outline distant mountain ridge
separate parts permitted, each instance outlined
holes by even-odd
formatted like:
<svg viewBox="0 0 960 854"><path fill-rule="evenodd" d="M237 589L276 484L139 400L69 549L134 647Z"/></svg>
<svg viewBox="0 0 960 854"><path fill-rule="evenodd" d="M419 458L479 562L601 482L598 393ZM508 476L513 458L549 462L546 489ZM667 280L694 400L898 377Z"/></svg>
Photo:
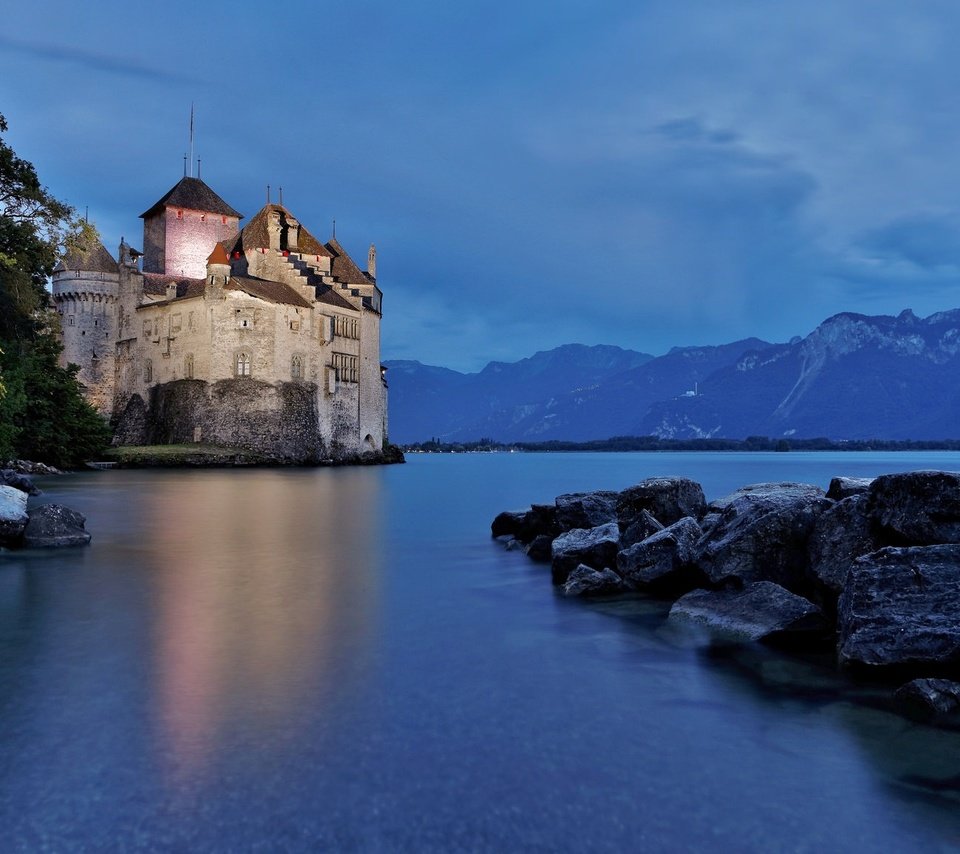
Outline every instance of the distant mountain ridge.
<svg viewBox="0 0 960 854"><path fill-rule="evenodd" d="M566 345L513 363L493 362L473 375L410 361L387 361L390 390L390 434L393 441L410 444L436 437L449 443L487 438L503 442L560 440L585 441L621 435L653 435L663 438L825 437L832 439L946 439L960 436L960 315L960 308L921 319L908 310L895 317L842 313L826 320L807 336L782 345L753 338L718 346L674 348L661 357L610 346Z"/></svg>

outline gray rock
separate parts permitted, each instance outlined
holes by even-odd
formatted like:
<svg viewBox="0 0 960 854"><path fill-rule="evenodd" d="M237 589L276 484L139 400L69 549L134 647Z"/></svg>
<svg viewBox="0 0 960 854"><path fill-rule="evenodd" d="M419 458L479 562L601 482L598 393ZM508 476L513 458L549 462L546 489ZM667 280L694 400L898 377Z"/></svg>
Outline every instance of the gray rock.
<svg viewBox="0 0 960 854"><path fill-rule="evenodd" d="M91 534L84 529L86 518L80 513L62 505L54 504L48 504L30 509L29 520L23 532L23 546L28 547L60 547L85 545L90 542Z"/></svg>
<svg viewBox="0 0 960 854"><path fill-rule="evenodd" d="M609 523L589 529L574 529L562 534L552 542L552 578L554 584L563 584L580 563L595 568L601 568L615 565L619 542L619 530L616 522Z"/></svg>
<svg viewBox="0 0 960 854"><path fill-rule="evenodd" d="M857 559L852 564L838 605L839 659L842 665L877 671L885 669L905 670L917 675L935 675L960 664L960 545L938 545L919 547L888 547Z"/></svg>
<svg viewBox="0 0 960 854"><path fill-rule="evenodd" d="M17 472L11 469L2 469L0 472L0 483L13 487L25 493L30 496L36 496L42 494L40 490L34 484L32 478L28 475Z"/></svg>
<svg viewBox="0 0 960 854"><path fill-rule="evenodd" d="M856 558L876 550L882 545L873 534L871 522L867 514L868 496L863 493L854 493L826 509L815 521L808 543L811 574L828 594L828 598L832 601L841 593L851 564Z"/></svg>
<svg viewBox="0 0 960 854"><path fill-rule="evenodd" d="M712 504L711 511L719 514L717 520L701 539L698 563L710 582L718 585L734 579L741 585L765 580L774 582L800 595L811 588L807 542L818 516L832 505L819 487L793 483L749 485Z"/></svg>
<svg viewBox="0 0 960 854"><path fill-rule="evenodd" d="M553 537L543 534L534 538L527 547L526 554L533 560L539 562L550 562L552 558L552 549Z"/></svg>
<svg viewBox="0 0 960 854"><path fill-rule="evenodd" d="M577 529L587 529L596 527L616 520L616 507L617 493L610 491L590 492L559 495L555 501L556 524L559 533Z"/></svg>
<svg viewBox="0 0 960 854"><path fill-rule="evenodd" d="M830 483L826 495L830 499L838 501L848 497L867 493L874 479L870 478L848 477L834 477Z"/></svg>
<svg viewBox="0 0 960 854"><path fill-rule="evenodd" d="M665 527L647 511L643 509L640 514L622 533L620 543L621 549L626 549L643 540Z"/></svg>
<svg viewBox="0 0 960 854"><path fill-rule="evenodd" d="M960 718L960 683L942 679L920 678L901 686L894 694L894 705L900 713L916 721L932 724L955 722Z"/></svg>
<svg viewBox="0 0 960 854"><path fill-rule="evenodd" d="M17 545L28 521L27 506L27 493L8 485L0 485L0 546L6 546Z"/></svg>
<svg viewBox="0 0 960 854"><path fill-rule="evenodd" d="M696 566L697 546L702 530L693 518L685 517L674 524L660 530L617 555L617 572L631 588L648 590L656 593L676 595L691 590L703 582L703 577Z"/></svg>
<svg viewBox="0 0 960 854"><path fill-rule="evenodd" d="M582 564L571 572L563 587L563 595L568 596L592 596L611 595L623 592L627 589L622 579L610 567L599 571Z"/></svg>
<svg viewBox="0 0 960 854"><path fill-rule="evenodd" d="M960 542L960 474L940 471L919 471L885 475L876 478L870 488L870 513L881 533L893 545L934 545Z"/></svg>
<svg viewBox="0 0 960 854"><path fill-rule="evenodd" d="M683 477L656 477L646 479L635 485L627 488L620 493L616 503L616 513L622 531L626 531L645 510L663 525L669 525L687 516L697 519L701 518L706 508L706 503L702 487L693 480Z"/></svg>
<svg viewBox="0 0 960 854"><path fill-rule="evenodd" d="M790 643L821 641L829 627L821 611L812 603L771 582L761 581L747 586L744 590L692 591L676 601L671 609L668 619L676 621L692 621L703 624L714 633L732 640Z"/></svg>
<svg viewBox="0 0 960 854"><path fill-rule="evenodd" d="M496 516L491 526L491 531L494 538L504 535L510 535L524 543L532 542L536 537L543 534L554 535L556 531L555 508L549 505L533 505L530 509L521 511L504 511Z"/></svg>

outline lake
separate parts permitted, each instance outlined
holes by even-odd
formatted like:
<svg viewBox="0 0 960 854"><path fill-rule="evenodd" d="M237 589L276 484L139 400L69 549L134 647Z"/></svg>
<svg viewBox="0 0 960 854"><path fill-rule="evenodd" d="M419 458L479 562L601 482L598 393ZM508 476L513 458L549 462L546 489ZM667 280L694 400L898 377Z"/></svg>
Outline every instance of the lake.
<svg viewBox="0 0 960 854"><path fill-rule="evenodd" d="M490 540L489 525L496 512L551 500L561 492L624 487L651 475L678 474L697 479L711 500L751 481L797 480L827 485L829 478L928 468L960 469L960 453L769 453L503 454L411 455L406 466L343 469L123 470L38 479L46 501L62 502L85 513L94 539L88 548L0 554L0 820L4 850L247 851L956 851L960 846L960 734L915 725L888 712L888 691L846 682L824 661L788 657L756 646L723 655L665 624L665 605L639 600L591 604L557 596L547 568Z"/></svg>

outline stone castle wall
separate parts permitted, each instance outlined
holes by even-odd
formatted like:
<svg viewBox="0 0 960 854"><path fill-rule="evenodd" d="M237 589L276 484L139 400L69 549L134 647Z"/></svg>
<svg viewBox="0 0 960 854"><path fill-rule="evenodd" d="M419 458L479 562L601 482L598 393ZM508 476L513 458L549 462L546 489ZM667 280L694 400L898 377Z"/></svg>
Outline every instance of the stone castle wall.
<svg viewBox="0 0 960 854"><path fill-rule="evenodd" d="M166 208L144 219L144 246L143 271L202 279L206 274L206 259L216 243L237 235L240 221L235 217L176 208Z"/></svg>

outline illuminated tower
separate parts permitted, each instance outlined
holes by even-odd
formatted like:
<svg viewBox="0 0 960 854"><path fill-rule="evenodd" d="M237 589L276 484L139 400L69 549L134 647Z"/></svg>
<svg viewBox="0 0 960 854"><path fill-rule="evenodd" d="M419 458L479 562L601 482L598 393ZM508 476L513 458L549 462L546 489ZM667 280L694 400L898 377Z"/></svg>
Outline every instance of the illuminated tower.
<svg viewBox="0 0 960 854"><path fill-rule="evenodd" d="M231 207L200 179L185 176L148 210L140 215L144 221L143 272L199 279L205 278L207 259L216 244L237 235L241 214Z"/></svg>

